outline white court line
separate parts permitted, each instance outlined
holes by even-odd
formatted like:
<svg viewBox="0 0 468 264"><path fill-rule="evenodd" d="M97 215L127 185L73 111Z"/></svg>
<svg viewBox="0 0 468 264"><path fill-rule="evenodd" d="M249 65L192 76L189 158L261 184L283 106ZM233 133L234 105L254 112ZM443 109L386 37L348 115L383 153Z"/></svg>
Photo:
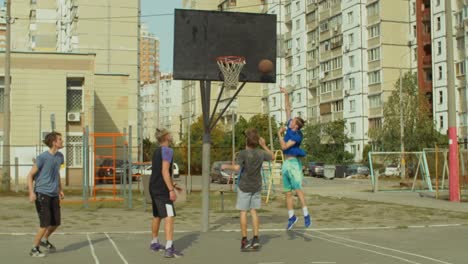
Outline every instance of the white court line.
<svg viewBox="0 0 468 264"><path fill-rule="evenodd" d="M297 229L295 230L306 231L343 231L366 230L377 230L400 229L403 227L399 226L394 226L374 227L357 227L319 228ZM102 231L100 232L54 232L54 235L75 235L98 234L151 234L151 231ZM454 227L463 226L463 224L437 224L435 225L420 225L408 226L407 229L426 228L433 228ZM13 232L9 233L5 232L0 232L0 235L23 236L28 235L35 235L37 232ZM277 232L286 231L286 228L277 228L275 229L260 229L260 231L265 232ZM240 232L240 229L226 229L222 230L213 230L209 232ZM200 230L174 230L174 233L186 233L197 232ZM160 231L163 233L165 231Z"/></svg>
<svg viewBox="0 0 468 264"><path fill-rule="evenodd" d="M119 250L116 244L115 243L110 237L107 233L104 233L105 235L109 240L110 241L117 252L117 253L125 264L129 264L128 263L124 257Z"/></svg>
<svg viewBox="0 0 468 264"><path fill-rule="evenodd" d="M312 264L336 264L336 262L309 262Z"/></svg>
<svg viewBox="0 0 468 264"><path fill-rule="evenodd" d="M299 233L296 231L292 231L299 234L310 237L311 238L316 238L327 241L333 243L345 246L346 247L348 247L370 252L380 255L385 256L396 259L404 261L409 263L416 264L421 264L423 263L416 262L400 257L393 255L388 254L377 251L372 250L356 246L355 246L341 242L325 238L318 236L313 236L309 234L305 233Z"/></svg>
<svg viewBox="0 0 468 264"><path fill-rule="evenodd" d="M344 237L329 234L324 232L316 231L315 232L317 233L329 236L334 238L352 242L359 244L375 247L377 248L386 250L400 253L425 259L440 263L447 264L453 264L449 262L448 262L421 255L404 251L399 250L382 246L380 246L373 244L367 243L360 241L351 239Z"/></svg>
<svg viewBox="0 0 468 264"><path fill-rule="evenodd" d="M89 243L91 251L91 255L93 256L95 263L96 264L100 264L100 263L95 253L95 250L91 240L89 234L85 235L87 236L87 239Z"/></svg>

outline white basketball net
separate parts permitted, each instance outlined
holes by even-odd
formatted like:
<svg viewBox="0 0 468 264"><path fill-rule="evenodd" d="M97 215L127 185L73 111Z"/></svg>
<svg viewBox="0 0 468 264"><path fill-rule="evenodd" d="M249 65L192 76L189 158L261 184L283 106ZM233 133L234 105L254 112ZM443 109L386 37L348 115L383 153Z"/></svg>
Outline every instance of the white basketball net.
<svg viewBox="0 0 468 264"><path fill-rule="evenodd" d="M237 88L239 80L239 76L241 71L243 67L246 63L244 57L232 56L225 56L223 57L218 57L217 59L217 63L224 77L224 85L229 88Z"/></svg>

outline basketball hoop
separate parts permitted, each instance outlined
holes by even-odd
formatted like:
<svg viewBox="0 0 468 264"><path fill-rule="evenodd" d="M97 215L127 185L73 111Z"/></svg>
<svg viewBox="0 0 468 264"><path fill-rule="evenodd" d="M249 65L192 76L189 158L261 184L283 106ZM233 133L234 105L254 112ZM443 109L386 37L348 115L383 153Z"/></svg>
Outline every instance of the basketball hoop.
<svg viewBox="0 0 468 264"><path fill-rule="evenodd" d="M235 87L233 88L237 88L240 73L243 67L246 63L245 58L240 56L224 56L220 57L217 57L217 63L224 77L224 85L230 88Z"/></svg>

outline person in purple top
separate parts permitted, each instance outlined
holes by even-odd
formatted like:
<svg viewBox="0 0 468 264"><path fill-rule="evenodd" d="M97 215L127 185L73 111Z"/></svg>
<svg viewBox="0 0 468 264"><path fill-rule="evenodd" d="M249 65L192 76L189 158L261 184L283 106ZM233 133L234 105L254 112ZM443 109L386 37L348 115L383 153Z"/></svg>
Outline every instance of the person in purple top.
<svg viewBox="0 0 468 264"><path fill-rule="evenodd" d="M287 121L287 128L285 127L280 128L278 132L278 136L281 148L285 157L282 167L283 185L283 189L286 194L286 200L288 212L288 219L287 230L290 230L298 220L294 213L293 206L293 200L292 191L295 191L301 203L304 217L304 224L307 229L311 224L311 218L307 206L304 193L302 189L303 173L300 158L306 156L305 151L299 147L303 139L303 135L301 129L304 125L304 120L300 117L291 118L291 110L288 93L284 88L280 88L280 91L285 95L285 106ZM281 135L285 132L284 137Z"/></svg>
<svg viewBox="0 0 468 264"><path fill-rule="evenodd" d="M173 149L169 147L169 146L172 141L172 137L169 131L165 129L157 129L156 133L156 137L160 146L154 151L152 159L152 171L149 186L149 190L152 201L153 218L152 225L152 232L153 238L150 245L150 250L157 251L165 249L165 257L170 258L183 256L183 254L175 250L173 243L174 223L174 219L176 215L174 204L177 198L176 191L182 191L172 182ZM164 226L166 241L165 247L159 243L158 235L161 219L164 219Z"/></svg>

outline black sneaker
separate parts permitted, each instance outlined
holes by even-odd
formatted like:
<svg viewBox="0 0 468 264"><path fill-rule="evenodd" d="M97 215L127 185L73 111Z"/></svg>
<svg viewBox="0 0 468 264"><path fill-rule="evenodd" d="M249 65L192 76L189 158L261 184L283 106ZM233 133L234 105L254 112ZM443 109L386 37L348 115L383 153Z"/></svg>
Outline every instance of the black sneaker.
<svg viewBox="0 0 468 264"><path fill-rule="evenodd" d="M42 239L40 242L40 246L41 246L45 248L50 252L54 252L56 251L56 247L47 240L43 241Z"/></svg>
<svg viewBox="0 0 468 264"><path fill-rule="evenodd" d="M39 250L39 247L33 247L30 252L29 255L32 257L45 257L46 255Z"/></svg>
<svg viewBox="0 0 468 264"><path fill-rule="evenodd" d="M241 242L241 251L247 251L251 250L251 246L248 241L247 239L242 239Z"/></svg>
<svg viewBox="0 0 468 264"><path fill-rule="evenodd" d="M257 237L256 237L252 238L252 240L250 246L252 250L258 250L260 247L259 238Z"/></svg>

